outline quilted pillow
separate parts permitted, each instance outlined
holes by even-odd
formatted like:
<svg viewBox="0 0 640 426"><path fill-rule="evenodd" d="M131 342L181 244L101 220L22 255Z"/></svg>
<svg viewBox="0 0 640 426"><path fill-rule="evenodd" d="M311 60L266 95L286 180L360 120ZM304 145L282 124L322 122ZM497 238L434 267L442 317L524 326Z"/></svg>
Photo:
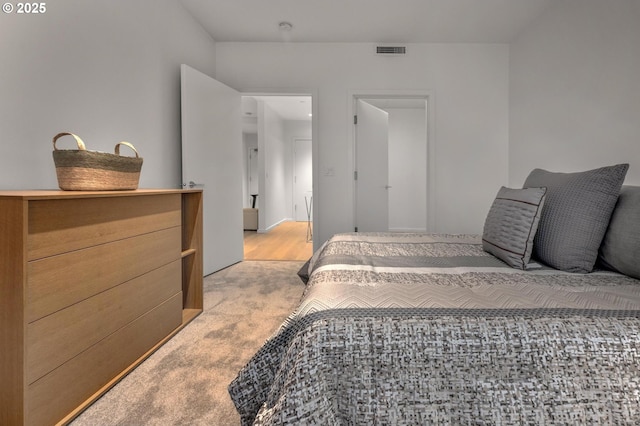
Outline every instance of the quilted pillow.
<svg viewBox="0 0 640 426"><path fill-rule="evenodd" d="M526 269L532 254L533 243L545 198L546 188L511 189L512 188L501 187L490 209L485 221L482 238L483 249L515 268Z"/></svg>
<svg viewBox="0 0 640 426"><path fill-rule="evenodd" d="M599 248L606 231L628 168L628 164L619 164L587 171L574 173L556 173L538 169L533 170L524 182L524 187L547 187L546 199L542 211L537 234L534 241L534 256L543 262L554 268L570 272L585 273L591 272L597 258Z"/></svg>
<svg viewBox="0 0 640 426"><path fill-rule="evenodd" d="M632 277L640 279L640 187L623 186L621 191L608 228L600 248L600 260L607 267Z"/></svg>

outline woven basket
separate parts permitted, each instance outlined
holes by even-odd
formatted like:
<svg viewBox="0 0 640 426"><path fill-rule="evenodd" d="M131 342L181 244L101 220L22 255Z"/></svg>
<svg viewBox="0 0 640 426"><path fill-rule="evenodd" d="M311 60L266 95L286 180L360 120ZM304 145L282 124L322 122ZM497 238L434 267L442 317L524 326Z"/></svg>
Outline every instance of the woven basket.
<svg viewBox="0 0 640 426"><path fill-rule="evenodd" d="M133 145L127 142L121 142L115 145L115 154L87 150L82 140L76 134L64 132L53 137L53 156L59 186L61 190L84 191L115 190L130 190L137 189L143 160ZM56 147L56 141L64 135L73 136L77 142L78 150L61 150ZM129 146L135 153L135 157L120 156L120 145Z"/></svg>

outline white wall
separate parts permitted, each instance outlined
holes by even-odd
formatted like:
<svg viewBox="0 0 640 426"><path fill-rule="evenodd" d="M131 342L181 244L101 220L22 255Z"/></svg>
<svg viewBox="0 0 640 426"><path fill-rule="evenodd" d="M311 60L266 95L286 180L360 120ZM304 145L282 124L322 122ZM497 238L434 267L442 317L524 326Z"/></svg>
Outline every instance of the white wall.
<svg viewBox="0 0 640 426"><path fill-rule="evenodd" d="M318 107L313 118L317 125L317 133L314 137L314 186L315 223L314 242L316 246L334 233L353 230L353 159L350 133L353 129L348 114L349 90L389 89L406 90L428 90L434 96L429 106L435 108L434 138L436 201L434 223L436 232L481 232L486 214L498 188L507 182L508 94L508 45L491 44L410 44L405 58L375 56L371 44L313 43L216 43L216 79L245 92L306 89L316 90Z"/></svg>
<svg viewBox="0 0 640 426"><path fill-rule="evenodd" d="M521 186L529 172L537 167L555 171L577 171L626 162L630 164L626 184L640 184L640 3L636 0L559 0L552 3L547 11L515 40L510 49L510 115L509 182L513 187Z"/></svg>
<svg viewBox="0 0 640 426"><path fill-rule="evenodd" d="M291 167L284 139L284 122L278 114L264 101L258 101L258 137L259 163L264 172L260 173L258 204L259 212L259 232L267 231L281 222L290 218L290 206L291 194L290 185Z"/></svg>
<svg viewBox="0 0 640 426"><path fill-rule="evenodd" d="M294 139L312 139L312 121L294 120L287 120L284 122L285 126L285 139L292 144Z"/></svg>
<svg viewBox="0 0 640 426"><path fill-rule="evenodd" d="M271 168L276 168L282 164L282 170L272 170L270 175L276 175L283 186L279 188L271 178L271 183L265 190L275 194L277 206L277 211L270 213L264 218L266 222L263 231L283 221L291 220L294 216L293 211L293 177L293 143L295 139L311 139L311 121L283 120L269 109L266 115L267 121L263 124L271 128L263 130L267 136L262 143L273 144L275 148L265 147ZM258 147L258 135L254 133L243 133L243 149L245 153L249 147ZM246 159L243 168L243 192L245 200L244 207L251 207L251 198L248 193L247 164ZM260 201L265 202L265 197L258 196L257 208L260 205Z"/></svg>
<svg viewBox="0 0 640 426"><path fill-rule="evenodd" d="M178 3L171 0L137 0L119 8L110 0L56 0L42 16L0 15L0 131L0 185L1 189L57 188L51 152L51 137L63 129L80 134L92 149L109 150L122 139L135 143L145 160L140 187L174 187L180 182L180 148L179 65L183 62L245 92L314 90L317 127L314 143L315 167L316 245L336 232L352 230L353 216L351 123L348 114L349 90L427 90L433 95L436 202L435 232L480 232L485 214L500 184L520 185L534 166L557 170L578 170L626 161L631 163L626 183L640 184L640 53L640 6L638 0L558 0L510 45L409 44L406 58L374 57L371 44L341 44L215 43Z"/></svg>
<svg viewBox="0 0 640 426"><path fill-rule="evenodd" d="M287 217L293 220L296 219L294 208L294 186L293 175L295 172L294 159L295 139L312 139L312 121L294 120L284 120L284 127L285 149L287 153L289 168L291 172L287 177L287 184L291 190L288 193L288 203L289 209ZM306 212L306 206L298 206L298 208L305 209ZM308 173L312 173L311 169Z"/></svg>
<svg viewBox="0 0 640 426"><path fill-rule="evenodd" d="M215 73L215 43L182 7L180 3L172 0L139 0L115 5L113 0L58 0L47 3L47 13L37 16L0 13L0 127L2 134L0 149L0 189L58 188L52 157L52 136L61 131L71 131L81 136L90 149L113 152L114 145L121 140L132 141L144 159L139 187L177 187L181 182L180 123L180 64L185 63L209 75ZM71 148L73 140L61 142L60 147Z"/></svg>
<svg viewBox="0 0 640 426"><path fill-rule="evenodd" d="M426 113L425 109L411 108L384 108L389 114L389 183L391 187L389 191L389 229L393 231L416 232L427 230L427 152Z"/></svg>

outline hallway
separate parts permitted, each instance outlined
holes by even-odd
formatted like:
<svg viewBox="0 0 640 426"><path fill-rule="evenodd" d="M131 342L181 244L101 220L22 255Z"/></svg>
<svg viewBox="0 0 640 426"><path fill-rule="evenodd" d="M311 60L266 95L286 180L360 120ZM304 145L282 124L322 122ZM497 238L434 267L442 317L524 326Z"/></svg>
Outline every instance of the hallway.
<svg viewBox="0 0 640 426"><path fill-rule="evenodd" d="M267 233L258 233L255 231L244 231L244 260L299 260L306 261L312 256L313 244L311 241L307 242L307 234L308 222L301 222L290 221L284 222L272 229Z"/></svg>

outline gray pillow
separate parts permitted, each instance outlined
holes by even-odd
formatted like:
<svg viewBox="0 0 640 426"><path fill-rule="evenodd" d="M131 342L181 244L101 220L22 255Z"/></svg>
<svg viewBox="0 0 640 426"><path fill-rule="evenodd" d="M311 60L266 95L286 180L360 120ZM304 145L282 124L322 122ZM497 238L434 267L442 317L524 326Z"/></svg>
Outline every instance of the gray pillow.
<svg viewBox="0 0 640 426"><path fill-rule="evenodd" d="M623 186L621 191L608 228L600 248L600 261L607 267L640 280L640 186Z"/></svg>
<svg viewBox="0 0 640 426"><path fill-rule="evenodd" d="M524 187L547 187L546 199L542 211L537 234L534 241L534 256L543 262L554 268L570 272L586 273L591 272L597 258L599 248L607 228L628 168L628 164L621 164L577 173L555 173L539 169L533 170L524 182Z"/></svg>
<svg viewBox="0 0 640 426"><path fill-rule="evenodd" d="M501 187L490 209L485 221L482 238L483 249L502 260L512 267L526 270L532 253L533 243L545 198L546 188L513 189Z"/></svg>

